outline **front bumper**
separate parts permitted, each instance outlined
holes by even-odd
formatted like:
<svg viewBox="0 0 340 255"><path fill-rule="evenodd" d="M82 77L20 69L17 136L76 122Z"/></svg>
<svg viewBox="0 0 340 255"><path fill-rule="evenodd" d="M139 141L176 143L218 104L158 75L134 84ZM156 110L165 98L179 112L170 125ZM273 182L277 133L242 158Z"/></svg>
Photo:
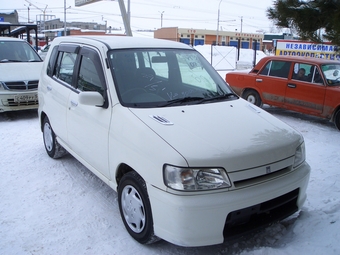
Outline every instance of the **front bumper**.
<svg viewBox="0 0 340 255"><path fill-rule="evenodd" d="M243 218L237 217L235 221L229 221L239 212L247 212L251 207L255 208L260 204L269 205L269 201L281 197L285 198L287 193L296 191L297 197L294 201L295 210L287 214L278 216L278 220L288 216L301 208L306 198L306 191L310 174L310 166L305 162L296 170L273 180L256 185L231 191L221 191L213 193L204 193L198 192L193 195L192 194L177 195L169 193L149 185L147 187L152 208L155 234L159 237L174 244L186 247L211 245L223 243L225 239L225 235L229 235L228 231L233 231L233 227L229 228L225 226L234 222L238 222L242 223ZM285 206L281 199L276 199L280 201L282 208ZM291 196L287 202L291 204ZM280 207L274 210L280 211Z"/></svg>
<svg viewBox="0 0 340 255"><path fill-rule="evenodd" d="M38 107L38 98L37 91L32 91L28 92L17 92L19 93L12 92L0 93L0 112L13 111L22 110L37 109Z"/></svg>

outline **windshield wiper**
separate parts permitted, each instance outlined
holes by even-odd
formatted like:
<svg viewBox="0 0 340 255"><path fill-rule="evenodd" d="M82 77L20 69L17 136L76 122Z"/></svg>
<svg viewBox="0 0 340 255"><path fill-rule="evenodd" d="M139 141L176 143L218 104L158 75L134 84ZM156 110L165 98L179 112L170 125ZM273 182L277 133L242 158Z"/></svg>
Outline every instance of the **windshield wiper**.
<svg viewBox="0 0 340 255"><path fill-rule="evenodd" d="M218 95L213 97L207 98L203 98L200 103L202 103L210 101L217 101L232 98L230 97L234 97L238 98L238 96L233 93L226 93L228 94Z"/></svg>
<svg viewBox="0 0 340 255"><path fill-rule="evenodd" d="M179 104L188 103L186 102L199 101L204 100L204 98L202 97L186 97L182 98L179 98L171 100L161 105L160 106L160 107L164 107L174 104L178 103Z"/></svg>

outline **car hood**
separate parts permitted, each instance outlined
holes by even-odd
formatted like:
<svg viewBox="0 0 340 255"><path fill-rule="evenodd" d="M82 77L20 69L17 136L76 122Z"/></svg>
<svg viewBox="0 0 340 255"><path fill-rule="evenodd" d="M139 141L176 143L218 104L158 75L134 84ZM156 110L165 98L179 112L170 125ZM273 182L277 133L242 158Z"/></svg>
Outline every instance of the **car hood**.
<svg viewBox="0 0 340 255"><path fill-rule="evenodd" d="M6 62L4 63L0 63L1 82L2 81L16 81L35 80L39 80L40 73L42 68L43 62Z"/></svg>
<svg viewBox="0 0 340 255"><path fill-rule="evenodd" d="M206 104L162 108L142 109L131 108L130 110L143 122L156 133L185 158L189 166L204 167L217 167L222 166L229 172L260 166L285 159L294 155L297 147L302 141L302 136L290 127L263 110L249 103L242 99L236 101Z"/></svg>

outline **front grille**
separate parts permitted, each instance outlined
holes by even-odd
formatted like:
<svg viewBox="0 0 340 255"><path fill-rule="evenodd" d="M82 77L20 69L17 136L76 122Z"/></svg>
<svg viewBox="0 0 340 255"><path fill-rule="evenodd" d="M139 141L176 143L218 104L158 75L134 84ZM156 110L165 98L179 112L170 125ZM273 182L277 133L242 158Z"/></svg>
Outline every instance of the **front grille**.
<svg viewBox="0 0 340 255"><path fill-rule="evenodd" d="M19 106L23 106L38 105L38 100L25 101L17 102L13 99L7 99L7 105L6 103L3 105L13 107Z"/></svg>
<svg viewBox="0 0 340 255"><path fill-rule="evenodd" d="M225 224L224 231L223 230L224 238L227 239L234 238L254 231L267 226L272 223L277 222L293 214L298 210L297 203L299 189L295 190L274 199L249 207L234 211L228 214Z"/></svg>
<svg viewBox="0 0 340 255"><path fill-rule="evenodd" d="M11 90L21 90L19 91L26 90L36 90L38 87L38 80L32 80L30 81L21 81L7 82L3 82L4 85L6 89Z"/></svg>

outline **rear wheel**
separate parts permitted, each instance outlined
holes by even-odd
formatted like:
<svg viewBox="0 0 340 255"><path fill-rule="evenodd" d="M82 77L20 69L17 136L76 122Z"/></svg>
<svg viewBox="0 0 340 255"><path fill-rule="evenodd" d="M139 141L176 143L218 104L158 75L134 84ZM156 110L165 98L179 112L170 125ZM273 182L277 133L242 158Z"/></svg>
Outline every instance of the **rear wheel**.
<svg viewBox="0 0 340 255"><path fill-rule="evenodd" d="M55 134L50 124L48 117L45 117L43 123L43 139L46 151L49 156L54 159L59 158L67 154L67 151L57 142Z"/></svg>
<svg viewBox="0 0 340 255"><path fill-rule="evenodd" d="M242 97L249 102L259 107L263 106L262 105L262 101L260 96L257 91L253 90L248 90L243 93Z"/></svg>
<svg viewBox="0 0 340 255"><path fill-rule="evenodd" d="M149 244L157 241L160 239L154 235L152 214L146 186L145 181L136 172L132 171L124 175L121 180L118 187L118 198L120 213L125 226L130 235L138 242L144 244Z"/></svg>
<svg viewBox="0 0 340 255"><path fill-rule="evenodd" d="M334 123L337 129L340 131L340 108L336 113L334 117Z"/></svg>

